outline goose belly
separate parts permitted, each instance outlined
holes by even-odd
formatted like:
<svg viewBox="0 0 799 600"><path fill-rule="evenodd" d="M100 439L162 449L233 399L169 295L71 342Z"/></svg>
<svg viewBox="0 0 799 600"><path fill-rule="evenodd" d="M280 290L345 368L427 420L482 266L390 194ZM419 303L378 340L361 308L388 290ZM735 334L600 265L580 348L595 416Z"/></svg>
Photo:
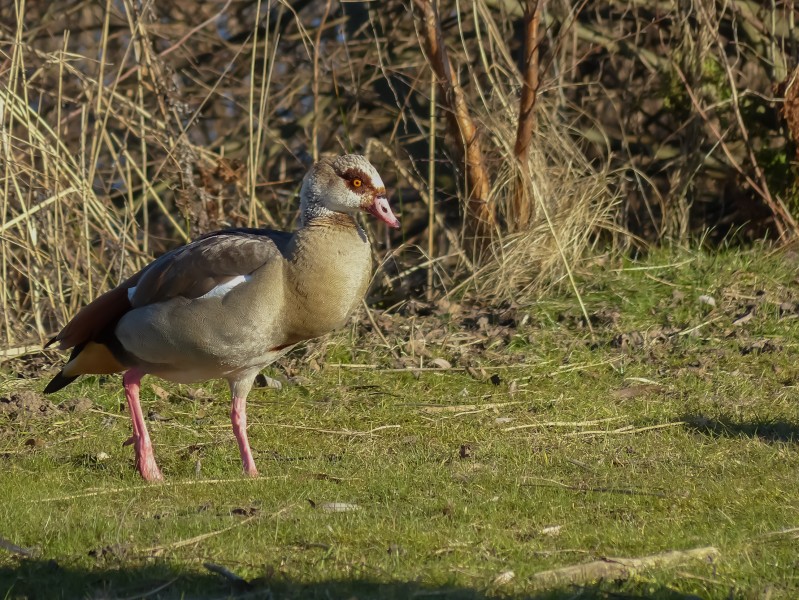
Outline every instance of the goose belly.
<svg viewBox="0 0 799 600"><path fill-rule="evenodd" d="M287 341L276 320L255 310L227 311L219 298L189 301L182 298L175 298L165 302L149 305L129 311L116 326L115 334L131 363L144 371L177 383L190 383L216 378L230 378L242 373L260 370L278 358L288 350Z"/></svg>

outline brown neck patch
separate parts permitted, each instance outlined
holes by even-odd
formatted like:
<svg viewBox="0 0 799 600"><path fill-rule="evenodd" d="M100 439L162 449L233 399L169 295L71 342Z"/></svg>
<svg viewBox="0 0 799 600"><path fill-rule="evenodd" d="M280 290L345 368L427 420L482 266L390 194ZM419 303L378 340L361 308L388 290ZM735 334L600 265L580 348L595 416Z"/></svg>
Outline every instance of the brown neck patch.
<svg viewBox="0 0 799 600"><path fill-rule="evenodd" d="M317 216L310 220L307 225L310 226L336 227L353 228L357 227L358 225L354 217L346 213L332 212L333 213Z"/></svg>

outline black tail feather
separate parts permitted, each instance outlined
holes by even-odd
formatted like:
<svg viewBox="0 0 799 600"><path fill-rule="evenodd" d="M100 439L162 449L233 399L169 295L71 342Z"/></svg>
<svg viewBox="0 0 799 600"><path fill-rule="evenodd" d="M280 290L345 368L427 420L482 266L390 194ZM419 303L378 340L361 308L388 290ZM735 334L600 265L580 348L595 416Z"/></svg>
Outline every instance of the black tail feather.
<svg viewBox="0 0 799 600"><path fill-rule="evenodd" d="M49 394L57 391L63 388L75 380L79 376L65 376L61 370L49 383L44 390L44 394Z"/></svg>

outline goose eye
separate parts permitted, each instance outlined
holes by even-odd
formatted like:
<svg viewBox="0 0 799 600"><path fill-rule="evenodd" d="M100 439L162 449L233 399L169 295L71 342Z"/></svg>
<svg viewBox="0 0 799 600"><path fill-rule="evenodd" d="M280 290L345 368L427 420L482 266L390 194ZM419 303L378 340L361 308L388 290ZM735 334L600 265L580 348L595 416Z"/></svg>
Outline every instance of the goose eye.
<svg viewBox="0 0 799 600"><path fill-rule="evenodd" d="M353 179L352 184L355 188L358 188L362 186L362 180L358 178L354 178L356 179Z"/></svg>

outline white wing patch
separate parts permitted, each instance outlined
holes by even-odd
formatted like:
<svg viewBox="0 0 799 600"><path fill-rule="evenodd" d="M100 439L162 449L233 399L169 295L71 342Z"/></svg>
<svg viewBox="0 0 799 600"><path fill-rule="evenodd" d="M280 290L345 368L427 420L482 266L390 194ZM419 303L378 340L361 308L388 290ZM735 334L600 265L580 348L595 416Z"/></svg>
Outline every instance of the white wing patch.
<svg viewBox="0 0 799 600"><path fill-rule="evenodd" d="M226 282L216 286L198 298L223 297L234 288L241 284L251 281L251 276L247 275L239 275Z"/></svg>
<svg viewBox="0 0 799 600"><path fill-rule="evenodd" d="M239 275L226 282L216 286L198 298L224 297L227 293L240 284L248 282L251 280L251 276L247 275ZM136 292L136 286L127 289L127 295L129 302L131 302Z"/></svg>

